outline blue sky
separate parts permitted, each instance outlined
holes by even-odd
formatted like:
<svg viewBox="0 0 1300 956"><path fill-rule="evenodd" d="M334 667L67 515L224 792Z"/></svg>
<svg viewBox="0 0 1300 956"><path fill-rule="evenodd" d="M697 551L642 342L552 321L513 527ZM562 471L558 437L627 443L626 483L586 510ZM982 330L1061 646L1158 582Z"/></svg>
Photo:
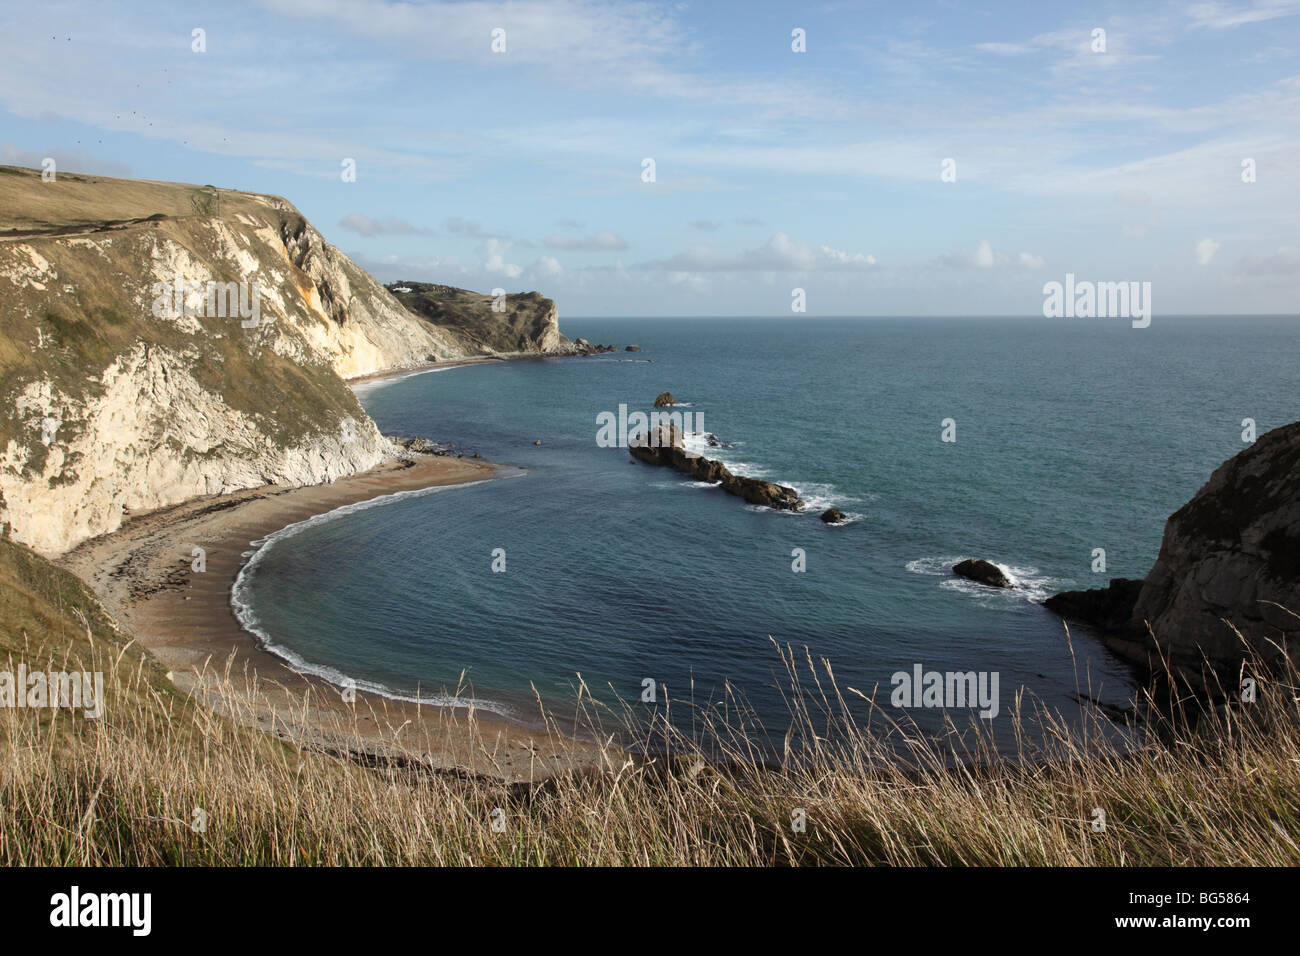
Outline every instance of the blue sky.
<svg viewBox="0 0 1300 956"><path fill-rule="evenodd" d="M31 166L52 155L64 170L200 183L285 195L325 236L381 278L435 281L477 289L542 290L568 315L790 315L791 289L805 289L808 315L1039 314L1043 284L1073 272L1081 279L1151 281L1155 314L1300 312L1300 0L1148 3L798 3L388 2L384 0L268 0L207 4L43 1L0 11L0 162ZM341 180L342 159L356 159L356 182ZM1254 159L1256 182L1242 182L1242 160ZM791 50L796 27L806 33L806 53ZM642 181L643 159L655 160L655 182ZM206 52L192 51L194 29L205 31ZM955 161L955 182L940 178L945 158ZM505 30L505 52L491 49L496 28ZM1094 51L1096 29L1105 30L1105 52Z"/></svg>

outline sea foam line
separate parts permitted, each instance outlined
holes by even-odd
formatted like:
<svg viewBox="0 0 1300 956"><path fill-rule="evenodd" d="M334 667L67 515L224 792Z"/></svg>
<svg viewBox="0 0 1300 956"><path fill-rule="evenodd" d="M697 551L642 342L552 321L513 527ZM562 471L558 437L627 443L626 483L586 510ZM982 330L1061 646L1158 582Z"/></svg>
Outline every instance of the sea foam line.
<svg viewBox="0 0 1300 956"><path fill-rule="evenodd" d="M1016 586L1010 589L993 588L953 574L952 567L970 555L921 557L906 563L905 568L908 572L942 579L938 584L944 589L958 591L968 596L997 600L1024 598L1034 603L1041 603L1052 594L1073 583L1069 580L1052 577L1044 574L1036 567L1011 565L992 561Z"/></svg>
<svg viewBox="0 0 1300 956"><path fill-rule="evenodd" d="M840 494L834 485L827 483L803 483L772 478L769 469L749 462L729 460L726 451L735 449L742 442L732 443L725 449L708 444L709 432L691 432L683 435L682 445L685 450L706 457L713 457L722 462L732 473L742 477L773 481L780 484L796 488L805 504L805 509L801 512L772 509L756 505L748 505L747 510L758 512L775 510L778 514L794 516L805 516L819 513L833 506L840 507L845 512L845 519L840 524L849 524L863 519L866 514L846 510L846 504L863 502L864 498ZM698 483L687 482L684 487L696 487Z"/></svg>
<svg viewBox="0 0 1300 956"><path fill-rule="evenodd" d="M400 500L483 484L503 478L518 477L526 473L521 469L497 477L458 484L433 486L390 493L339 507L290 524L250 543L255 549L237 574L231 588L231 607L243 630L255 636L262 648L286 661L296 671L321 678L337 686L350 687L398 701L428 706L473 708L490 712L509 719L519 719L512 709L498 702L475 698L436 696L428 697L410 696L379 683L354 679L332 667L308 661L289 648L276 643L268 632L262 628L251 603L252 576L260 562L275 544L315 526L343 517Z"/></svg>
<svg viewBox="0 0 1300 956"><path fill-rule="evenodd" d="M460 368L466 368L481 365L496 364L492 361L466 361L453 364L437 365L406 370L372 379L348 384L358 398L378 389L413 377L431 373L444 372Z"/></svg>

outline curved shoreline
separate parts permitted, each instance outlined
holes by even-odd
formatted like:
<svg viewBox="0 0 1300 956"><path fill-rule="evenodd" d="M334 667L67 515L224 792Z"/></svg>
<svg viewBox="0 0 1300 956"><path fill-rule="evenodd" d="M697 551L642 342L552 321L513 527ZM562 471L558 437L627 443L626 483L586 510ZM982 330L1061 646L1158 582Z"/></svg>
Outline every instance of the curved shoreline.
<svg viewBox="0 0 1300 956"><path fill-rule="evenodd" d="M287 488L269 486L191 501L131 518L118 531L85 542L57 561L86 581L118 623L167 667L176 686L215 710L254 715L253 724L303 744L365 757L417 758L434 768L466 771L515 783L539 779L564 771L600 764L600 748L559 732L526 727L474 708L432 706L357 690L354 703L344 700L339 689L321 677L300 671L264 647L240 623L231 604L231 589L248 560L251 542L264 540L289 526L344 507L389 496L493 479L498 467L470 459L420 455L415 461L391 460L369 471L327 484ZM206 569L198 573L191 568L193 547L203 547ZM241 706L232 708L228 699L233 684Z"/></svg>
<svg viewBox="0 0 1300 956"><path fill-rule="evenodd" d="M261 539L249 543L253 549L235 574L230 593L232 610L243 630L253 635L263 649L280 658L295 672L323 680L337 687L348 687L381 696L396 702L441 708L474 709L492 714L506 721L527 727L527 723L502 709L505 705L487 699L458 697L449 699L441 696L412 696L380 683L348 675L330 665L308 660L286 645L278 643L262 626L251 603L252 576L260 562L274 545L322 523L341 519L356 513L410 498L434 494L453 488L467 488L490 481L523 476L523 470L511 469L512 474L489 474L484 477L451 484L397 491L352 503L291 523Z"/></svg>
<svg viewBox="0 0 1300 956"><path fill-rule="evenodd" d="M535 361L581 357L581 353L571 352L517 352L488 355L421 363L399 368L394 368L344 379L344 383L356 392L363 389L367 391L384 384L389 384L423 374L467 367L512 362Z"/></svg>

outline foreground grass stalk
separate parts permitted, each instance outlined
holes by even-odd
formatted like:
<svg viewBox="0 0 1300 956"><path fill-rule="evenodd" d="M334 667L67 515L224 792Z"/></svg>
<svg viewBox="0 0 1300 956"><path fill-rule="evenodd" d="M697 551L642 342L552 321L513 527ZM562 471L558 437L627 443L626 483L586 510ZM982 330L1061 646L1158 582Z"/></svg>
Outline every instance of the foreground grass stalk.
<svg viewBox="0 0 1300 956"><path fill-rule="evenodd" d="M390 760L359 754L357 727L338 726L334 753L311 747L298 733L318 709L309 691L259 725L270 690L223 664L202 673L203 701L182 695L154 660L117 631L77 579L7 545L0 666L104 673L106 708L95 721L67 709L0 708L0 860L10 865L1172 865L1294 865L1300 862L1300 715L1295 668L1258 678L1257 702L1202 705L1192 721L1193 700L1148 695L1144 720L1121 733L1095 706L1067 719L1021 698L1012 710L1010 757L983 728L950 720L943 736L927 736L866 693L838 686L829 664L776 645L785 668L790 723L784 734L767 734L741 696L729 687L719 707L672 701L674 720L646 719L629 703L604 704L579 682L577 727L604 744L601 767L516 787L434 768L414 727L403 727ZM867 719L854 720L848 702L867 703ZM1094 829L1097 809L1104 811L1105 829ZM456 732L475 733L471 717Z"/></svg>

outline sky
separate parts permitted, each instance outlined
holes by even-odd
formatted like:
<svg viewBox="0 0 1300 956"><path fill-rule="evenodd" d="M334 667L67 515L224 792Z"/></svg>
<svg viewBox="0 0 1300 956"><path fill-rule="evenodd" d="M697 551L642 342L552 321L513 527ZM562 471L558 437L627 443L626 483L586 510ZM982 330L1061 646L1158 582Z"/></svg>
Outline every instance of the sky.
<svg viewBox="0 0 1300 956"><path fill-rule="evenodd" d="M382 280L429 280L479 290L542 291L568 316L789 315L800 288L808 315L1040 315L1048 281L1150 281L1153 314L1300 313L1300 0L1193 2L862 3L394 2L387 0L258 0L212 3L5 1L0 5L0 163L38 167L47 156L63 171L190 182L285 196L333 243Z"/></svg>

